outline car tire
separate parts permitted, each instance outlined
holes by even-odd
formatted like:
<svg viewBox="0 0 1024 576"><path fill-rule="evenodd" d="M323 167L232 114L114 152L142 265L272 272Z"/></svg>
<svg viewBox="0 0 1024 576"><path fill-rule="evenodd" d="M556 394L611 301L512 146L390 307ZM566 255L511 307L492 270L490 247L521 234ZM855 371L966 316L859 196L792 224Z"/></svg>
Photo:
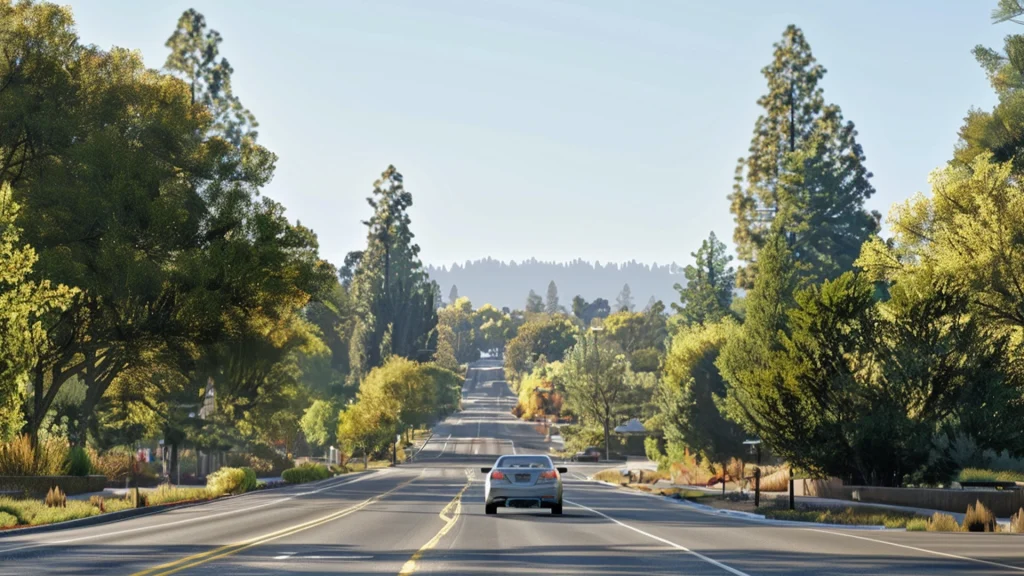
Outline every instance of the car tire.
<svg viewBox="0 0 1024 576"><path fill-rule="evenodd" d="M562 515L563 509L562 503L560 502L552 506L551 511L552 515Z"/></svg>
<svg viewBox="0 0 1024 576"><path fill-rule="evenodd" d="M490 515L498 514L497 513L497 506L492 504L485 504L485 514Z"/></svg>

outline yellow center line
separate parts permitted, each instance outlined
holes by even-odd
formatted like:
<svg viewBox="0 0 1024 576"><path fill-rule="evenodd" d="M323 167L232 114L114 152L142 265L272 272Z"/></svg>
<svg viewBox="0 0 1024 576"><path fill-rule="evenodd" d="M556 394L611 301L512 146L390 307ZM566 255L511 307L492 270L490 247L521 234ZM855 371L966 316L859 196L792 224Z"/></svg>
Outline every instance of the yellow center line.
<svg viewBox="0 0 1024 576"><path fill-rule="evenodd" d="M457 522L461 512L461 500L464 493L471 485L472 479L467 472L467 482L454 498L440 511L439 516L445 523L435 536L425 544L416 552L409 559L403 566L398 576L406 576L411 575L416 572L418 566L417 563L427 551L435 547L440 540L446 535ZM451 512L451 516L446 515Z"/></svg>
<svg viewBox="0 0 1024 576"><path fill-rule="evenodd" d="M419 476L410 479L387 491L344 509L304 523L299 524L237 543L227 545L205 552L193 555L132 574L132 576L165 576L217 560L265 543L328 523L363 509L415 481Z"/></svg>

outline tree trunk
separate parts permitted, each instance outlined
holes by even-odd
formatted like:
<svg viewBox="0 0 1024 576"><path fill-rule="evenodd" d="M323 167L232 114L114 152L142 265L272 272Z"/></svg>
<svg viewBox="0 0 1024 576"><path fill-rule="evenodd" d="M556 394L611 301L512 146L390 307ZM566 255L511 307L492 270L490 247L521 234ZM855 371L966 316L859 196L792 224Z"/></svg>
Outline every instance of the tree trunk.
<svg viewBox="0 0 1024 576"><path fill-rule="evenodd" d="M604 420L604 432L605 454L606 460L610 460L610 426L609 419L607 416Z"/></svg>

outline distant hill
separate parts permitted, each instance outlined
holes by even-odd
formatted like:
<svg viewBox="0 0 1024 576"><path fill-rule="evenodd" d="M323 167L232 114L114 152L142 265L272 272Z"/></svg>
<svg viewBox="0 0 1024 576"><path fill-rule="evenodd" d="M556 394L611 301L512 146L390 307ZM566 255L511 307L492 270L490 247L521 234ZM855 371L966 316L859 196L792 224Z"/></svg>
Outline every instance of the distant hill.
<svg viewBox="0 0 1024 576"><path fill-rule="evenodd" d="M543 298L552 279L558 287L560 304L570 310L572 298L578 294L591 301L597 298L606 298L613 306L624 284L629 284L635 309L644 309L652 296L667 304L678 301L678 293L672 288L675 283L685 284L682 268L674 263L665 265L639 263L635 261L605 264L576 260L567 263L545 262L532 259L521 262L505 262L489 258L448 266L427 266L427 272L441 287L442 298L447 302L452 285L457 286L459 295L469 297L475 306L489 303L500 308L522 309L531 289Z"/></svg>

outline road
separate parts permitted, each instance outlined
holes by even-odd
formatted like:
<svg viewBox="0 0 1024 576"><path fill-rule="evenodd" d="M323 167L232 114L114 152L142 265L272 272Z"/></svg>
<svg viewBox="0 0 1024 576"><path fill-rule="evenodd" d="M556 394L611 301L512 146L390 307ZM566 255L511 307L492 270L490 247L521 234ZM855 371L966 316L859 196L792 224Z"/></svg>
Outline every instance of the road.
<svg viewBox="0 0 1024 576"><path fill-rule="evenodd" d="M586 481L595 465L572 465L564 478L565 514L554 518L548 511L501 510L497 516L484 516L481 465L489 465L497 454L546 452L542 433L531 424L518 422L508 412L514 401L503 382L494 381L464 394L464 409L436 427L434 435L412 463L372 473L341 477L317 484L263 492L97 526L0 538L0 575L57 574L217 575L326 574L574 574L603 575L650 574L750 575L795 574L863 575L886 574L1024 574L1024 540L1014 535L916 533L821 529L770 525L703 513L658 499ZM500 380L500 369L485 361L479 365L495 380Z"/></svg>

